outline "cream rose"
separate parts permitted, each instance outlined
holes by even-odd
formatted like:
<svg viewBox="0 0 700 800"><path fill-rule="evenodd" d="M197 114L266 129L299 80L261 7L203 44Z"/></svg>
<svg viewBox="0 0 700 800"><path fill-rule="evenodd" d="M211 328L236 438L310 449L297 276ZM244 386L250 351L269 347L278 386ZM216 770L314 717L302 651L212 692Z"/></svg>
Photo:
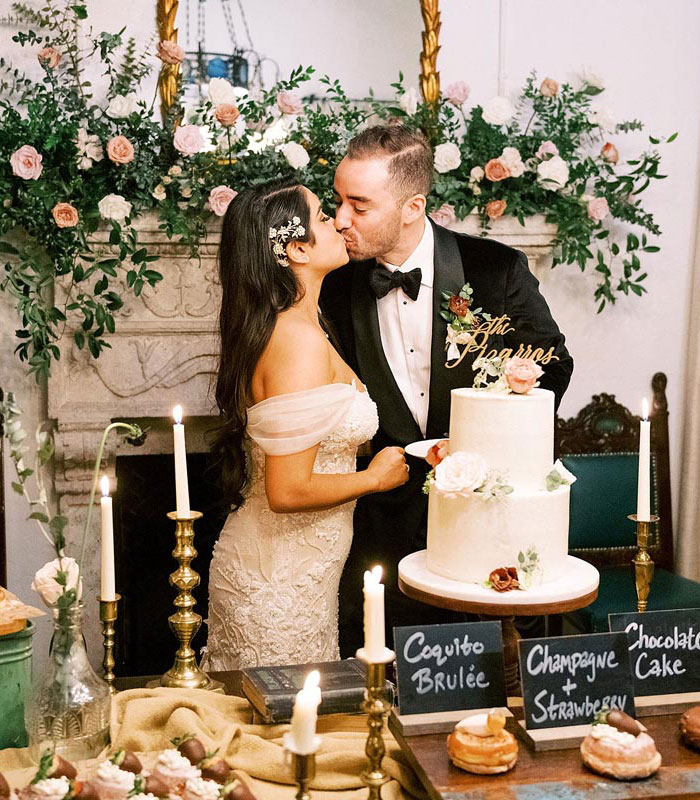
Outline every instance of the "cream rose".
<svg viewBox="0 0 700 800"><path fill-rule="evenodd" d="M469 85L462 81L457 81L457 82L450 84L445 91L444 95L448 102L457 107L461 108L468 98L470 93L470 89Z"/></svg>
<svg viewBox="0 0 700 800"><path fill-rule="evenodd" d="M517 148L511 147L505 147L502 152L500 159L506 166L510 172L512 177L516 178L522 176L525 171L525 166L522 160L522 158Z"/></svg>
<svg viewBox="0 0 700 800"><path fill-rule="evenodd" d="M450 141L436 146L434 152L434 167L437 172L444 173L451 171L459 167L461 163L461 154L458 146Z"/></svg>
<svg viewBox="0 0 700 800"><path fill-rule="evenodd" d="M295 142L287 142L279 148L280 152L284 155L289 164L295 169L302 169L307 166L310 160L309 154L303 146Z"/></svg>
<svg viewBox="0 0 700 800"><path fill-rule="evenodd" d="M587 213L589 218L597 222L601 221L607 217L609 213L609 207L607 199L604 197L595 197L590 199L587 206Z"/></svg>
<svg viewBox="0 0 700 800"><path fill-rule="evenodd" d="M402 110L407 114L412 116L416 113L419 101L419 97L417 89L412 86L406 90L400 99L399 104Z"/></svg>
<svg viewBox="0 0 700 800"><path fill-rule="evenodd" d="M23 145L11 155L10 162L12 169L14 175L27 180L35 180L39 178L43 170L42 157L34 147L30 145Z"/></svg>
<svg viewBox="0 0 700 800"><path fill-rule="evenodd" d="M485 210L486 215L491 219L496 219L502 216L506 210L507 204L505 200L499 199L501 200L494 200L487 203Z"/></svg>
<svg viewBox="0 0 700 800"><path fill-rule="evenodd" d="M123 135L118 135L109 140L106 147L107 154L110 160L115 163L121 165L129 163L134 160L134 148L130 141Z"/></svg>
<svg viewBox="0 0 700 800"><path fill-rule="evenodd" d="M278 107L283 114L294 115L301 115L303 112L303 102L297 93L289 91L279 91L276 99Z"/></svg>
<svg viewBox="0 0 700 800"><path fill-rule="evenodd" d="M584 85L589 86L602 91L604 88L603 80L599 75L591 70L587 67L583 67L581 74L581 80Z"/></svg>
<svg viewBox="0 0 700 800"><path fill-rule="evenodd" d="M37 54L37 59L42 66L54 69L57 67L61 59L61 53L54 47L47 46L39 50Z"/></svg>
<svg viewBox="0 0 700 800"><path fill-rule="evenodd" d="M450 204L445 203L438 208L433 210L429 215L430 218L439 225L446 227L455 222L456 218L454 207Z"/></svg>
<svg viewBox="0 0 700 800"><path fill-rule="evenodd" d="M240 117L240 111L236 105L226 103L216 106L214 113L215 118L222 126L227 127L233 126Z"/></svg>
<svg viewBox="0 0 700 800"><path fill-rule="evenodd" d="M616 117L610 108L598 108L588 113L588 120L592 125L600 127L603 130L609 133L615 133L617 126Z"/></svg>
<svg viewBox="0 0 700 800"><path fill-rule="evenodd" d="M161 40L157 46L157 56L164 64L175 65L182 63L185 57L185 50L175 42L168 40Z"/></svg>
<svg viewBox="0 0 700 800"><path fill-rule="evenodd" d="M456 452L443 459L435 468L435 486L438 491L447 494L457 494L466 495L472 493L483 485L487 476L487 467L483 458L479 454L468 452Z"/></svg>
<svg viewBox="0 0 700 800"><path fill-rule="evenodd" d="M78 165L80 169L89 169L93 162L99 162L105 157L99 137L93 134L89 134L86 128L79 128L77 132L76 143L76 147L79 157Z"/></svg>
<svg viewBox="0 0 700 800"><path fill-rule="evenodd" d="M41 569L37 571L32 582L32 588L38 593L45 604L50 607L54 606L65 590L75 589L77 593L77 598L80 599L82 592L82 581L79 582L79 570L77 562L72 558L64 557L52 561L44 565ZM62 571L65 575L65 586L58 583L55 576Z"/></svg>
<svg viewBox="0 0 700 800"><path fill-rule="evenodd" d="M219 185L211 190L208 200L211 209L216 216L224 216L231 201L237 196L237 192L229 187L224 185Z"/></svg>
<svg viewBox="0 0 700 800"><path fill-rule="evenodd" d="M550 140L547 140L541 143L535 155L538 159L543 159L547 156L555 156L559 155L558 149L555 143Z"/></svg>
<svg viewBox="0 0 700 800"><path fill-rule="evenodd" d="M225 78L212 78L209 84L208 93L208 98L212 105L217 106L223 104L235 104L237 99L236 92L233 86Z"/></svg>
<svg viewBox="0 0 700 800"><path fill-rule="evenodd" d="M483 106L482 117L488 124L499 126L504 124L510 120L513 116L515 111L511 102L507 97L497 96L490 100Z"/></svg>
<svg viewBox="0 0 700 800"><path fill-rule="evenodd" d="M121 119L129 116L137 110L137 96L133 93L125 95L118 95L111 99L105 112L111 119Z"/></svg>
<svg viewBox="0 0 700 800"><path fill-rule="evenodd" d="M78 224L79 218L78 213L76 208L70 204L65 202L61 202L56 204L52 210L52 215L56 224L60 228L67 228L74 227Z"/></svg>
<svg viewBox="0 0 700 800"><path fill-rule="evenodd" d="M554 156L551 158L541 162L537 165L538 182L546 189L553 191L564 188L569 178L569 169L565 161L559 156Z"/></svg>
<svg viewBox="0 0 700 800"><path fill-rule="evenodd" d="M99 201L98 206L100 214L104 219L108 219L120 221L130 216L132 210L132 206L123 196L115 194L108 194Z"/></svg>
<svg viewBox="0 0 700 800"><path fill-rule="evenodd" d="M499 158L495 158L487 162L484 168L485 177L490 181L497 182L511 177L511 173L507 165Z"/></svg>
<svg viewBox="0 0 700 800"><path fill-rule="evenodd" d="M559 86L558 82L551 78L546 77L543 81L540 87L540 93L542 96L550 98L555 96L559 90Z"/></svg>
<svg viewBox="0 0 700 800"><path fill-rule="evenodd" d="M504 374L509 387L515 393L520 394L524 394L528 392L537 385L537 380L543 373L541 367L532 359L513 357L506 361L504 369Z"/></svg>
<svg viewBox="0 0 700 800"><path fill-rule="evenodd" d="M166 198L166 189L164 185L160 183L153 189L151 193L154 198L160 202Z"/></svg>
<svg viewBox="0 0 700 800"><path fill-rule="evenodd" d="M182 125L177 128L174 135L173 142L174 147L182 154L186 156L192 156L200 152L204 145L204 139L201 131L199 127L195 125Z"/></svg>
<svg viewBox="0 0 700 800"><path fill-rule="evenodd" d="M476 183L480 182L484 178L485 174L483 168L480 166L476 166L471 169L470 174L470 181Z"/></svg>

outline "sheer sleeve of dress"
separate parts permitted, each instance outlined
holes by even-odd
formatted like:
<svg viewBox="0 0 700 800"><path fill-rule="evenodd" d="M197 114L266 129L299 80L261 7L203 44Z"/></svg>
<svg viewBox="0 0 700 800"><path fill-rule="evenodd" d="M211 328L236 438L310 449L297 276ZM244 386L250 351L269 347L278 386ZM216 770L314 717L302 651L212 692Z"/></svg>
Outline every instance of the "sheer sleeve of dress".
<svg viewBox="0 0 700 800"><path fill-rule="evenodd" d="M247 431L252 440L268 455L287 455L304 451L321 442L337 425L350 408L356 391L353 385L337 383L271 397L249 408Z"/></svg>

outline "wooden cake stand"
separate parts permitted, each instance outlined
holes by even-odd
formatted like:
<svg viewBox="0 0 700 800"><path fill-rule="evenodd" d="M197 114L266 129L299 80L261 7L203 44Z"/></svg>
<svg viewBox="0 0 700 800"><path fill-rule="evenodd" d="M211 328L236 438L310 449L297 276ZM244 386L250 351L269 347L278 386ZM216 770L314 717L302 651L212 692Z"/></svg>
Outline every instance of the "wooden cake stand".
<svg viewBox="0 0 700 800"><path fill-rule="evenodd" d="M409 555L399 562L399 587L403 593L412 598L429 605L454 611L478 614L481 618L501 620L503 634L506 689L509 695L520 695L520 685L518 675L518 645L519 635L514 623L515 616L542 615L564 613L585 607L596 599L598 592L599 574L597 569L587 562L568 555L560 578L548 583L544 586L523 591L517 590L499 593L476 584L469 584L446 578L431 572L427 567L427 551L423 550Z"/></svg>

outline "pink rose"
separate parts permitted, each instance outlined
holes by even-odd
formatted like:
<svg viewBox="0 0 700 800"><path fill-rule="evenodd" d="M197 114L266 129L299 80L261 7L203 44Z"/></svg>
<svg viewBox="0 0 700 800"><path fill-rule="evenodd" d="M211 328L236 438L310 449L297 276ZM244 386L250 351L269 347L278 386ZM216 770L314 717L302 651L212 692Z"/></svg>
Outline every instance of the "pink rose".
<svg viewBox="0 0 700 800"><path fill-rule="evenodd" d="M182 154L186 156L190 156L194 155L200 151L204 145L204 140L201 131L197 125L182 125L177 128L174 135L173 143L175 148Z"/></svg>
<svg viewBox="0 0 700 800"><path fill-rule="evenodd" d="M129 163L134 159L134 148L130 141L123 135L118 135L109 140L106 147L107 154L110 160L115 163L121 165Z"/></svg>
<svg viewBox="0 0 700 800"><path fill-rule="evenodd" d="M214 115L216 119L222 126L227 127L233 126L240 116L240 111L236 105L224 103L216 106L214 110Z"/></svg>
<svg viewBox="0 0 700 800"><path fill-rule="evenodd" d="M37 59L42 66L54 69L57 67L61 59L61 53L54 47L47 46L39 50L37 54Z"/></svg>
<svg viewBox="0 0 700 800"><path fill-rule="evenodd" d="M603 220L609 213L609 207L607 199L604 197L594 197L588 202L587 211L589 218L598 222Z"/></svg>
<svg viewBox="0 0 700 800"><path fill-rule="evenodd" d="M550 98L555 96L559 90L559 84L553 79L546 77L543 81L540 87L540 93L542 96Z"/></svg>
<svg viewBox="0 0 700 800"><path fill-rule="evenodd" d="M448 86L445 92L445 98L452 104L457 107L461 107L465 103L469 96L470 92L470 88L464 81L458 81Z"/></svg>
<svg viewBox="0 0 700 800"><path fill-rule="evenodd" d="M185 50L175 42L168 40L161 40L157 46L157 56L164 64L175 65L182 63L185 57Z"/></svg>
<svg viewBox="0 0 700 800"><path fill-rule="evenodd" d="M491 159L485 166L484 171L485 177L490 181L495 182L503 180L511 177L511 171L503 161L498 158Z"/></svg>
<svg viewBox="0 0 700 800"><path fill-rule="evenodd" d="M60 228L69 228L74 227L78 224L79 218L78 213L75 207L68 203L62 202L56 204L52 210L52 214L56 225Z"/></svg>
<svg viewBox="0 0 700 800"><path fill-rule="evenodd" d="M237 196L238 192L225 185L221 185L213 188L210 192L208 200L210 206L214 214L218 216L224 216L231 201Z"/></svg>
<svg viewBox="0 0 700 800"><path fill-rule="evenodd" d="M428 214L433 221L442 226L446 227L456 222L456 217L454 207L450 204L446 203Z"/></svg>
<svg viewBox="0 0 700 800"><path fill-rule="evenodd" d="M491 219L496 219L502 216L506 210L507 204L505 200L500 199L498 200L493 200L486 204L485 211L486 215Z"/></svg>
<svg viewBox="0 0 700 800"><path fill-rule="evenodd" d="M555 156L559 155L558 149L555 143L550 140L542 142L535 154L537 158L542 159L546 156Z"/></svg>
<svg viewBox="0 0 700 800"><path fill-rule="evenodd" d="M513 357L507 360L504 371L507 382L512 391L519 394L524 394L537 385L538 378L543 374L543 370L533 359L516 357Z"/></svg>
<svg viewBox="0 0 700 800"><path fill-rule="evenodd" d="M615 145L610 142L604 144L601 150L601 157L607 162L614 165L618 163L619 159L619 153Z"/></svg>
<svg viewBox="0 0 700 800"><path fill-rule="evenodd" d="M39 178L42 172L42 156L32 145L24 145L14 152L10 157L10 161L14 175L27 180L31 179L35 180Z"/></svg>
<svg viewBox="0 0 700 800"><path fill-rule="evenodd" d="M295 115L299 115L303 113L303 104L300 97L295 92L285 91L280 91L277 95L277 105L283 114Z"/></svg>

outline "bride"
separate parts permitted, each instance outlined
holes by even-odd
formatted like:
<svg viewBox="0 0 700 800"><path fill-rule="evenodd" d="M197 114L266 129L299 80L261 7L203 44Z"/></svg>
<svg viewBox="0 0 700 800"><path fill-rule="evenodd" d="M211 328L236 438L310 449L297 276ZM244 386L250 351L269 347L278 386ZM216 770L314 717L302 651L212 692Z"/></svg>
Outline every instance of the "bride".
<svg viewBox="0 0 700 800"><path fill-rule="evenodd" d="M355 471L356 448L375 434L378 425L376 407L357 378L332 345L319 320L318 300L324 275L348 262L344 240L312 191L294 182L273 182L244 190L231 202L223 222L219 261L222 302L220 314L220 361L215 396L222 420L214 450L221 456L223 481L237 509L230 514L215 546L210 569L208 635L204 666L211 670L229 670L249 666L313 662L338 659L338 583L352 540L354 500L367 493L387 491L406 482L409 473L401 448L389 447L378 453L365 471Z"/></svg>

